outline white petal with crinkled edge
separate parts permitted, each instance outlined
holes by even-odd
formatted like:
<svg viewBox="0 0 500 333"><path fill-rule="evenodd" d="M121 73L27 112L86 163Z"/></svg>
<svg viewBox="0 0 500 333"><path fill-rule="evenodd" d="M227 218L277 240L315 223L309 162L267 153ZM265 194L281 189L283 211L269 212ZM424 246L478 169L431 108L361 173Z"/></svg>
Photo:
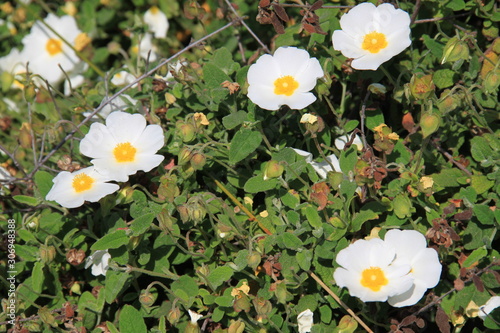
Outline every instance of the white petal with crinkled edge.
<svg viewBox="0 0 500 333"><path fill-rule="evenodd" d="M478 315L481 319L485 320L488 314L495 309L499 307L500 307L500 296L493 296L482 306L481 306L479 310Z"/></svg>

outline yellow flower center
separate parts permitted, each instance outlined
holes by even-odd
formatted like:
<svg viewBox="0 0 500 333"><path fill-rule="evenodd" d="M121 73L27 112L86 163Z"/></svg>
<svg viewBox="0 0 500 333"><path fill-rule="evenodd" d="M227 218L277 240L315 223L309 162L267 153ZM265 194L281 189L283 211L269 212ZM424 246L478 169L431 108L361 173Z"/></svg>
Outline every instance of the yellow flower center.
<svg viewBox="0 0 500 333"><path fill-rule="evenodd" d="M378 267L371 267L366 269L362 272L360 281L361 285L372 290L372 291L377 292L384 286L388 284L388 280L385 275L382 269Z"/></svg>
<svg viewBox="0 0 500 333"><path fill-rule="evenodd" d="M274 85L275 86L274 93L278 95L282 95L291 96L294 92L299 86L299 83L291 76L287 75L279 78L275 80Z"/></svg>
<svg viewBox="0 0 500 333"><path fill-rule="evenodd" d="M88 175L84 173L80 173L73 178L72 186L74 190L78 193L89 190L91 189L95 181L94 178L93 178Z"/></svg>
<svg viewBox="0 0 500 333"><path fill-rule="evenodd" d="M47 41L46 45L46 49L49 54L49 55L54 56L62 52L62 41L58 39L51 38Z"/></svg>
<svg viewBox="0 0 500 333"><path fill-rule="evenodd" d="M155 15L158 14L159 10L159 8L155 6L152 6L150 9L151 14Z"/></svg>
<svg viewBox="0 0 500 333"><path fill-rule="evenodd" d="M362 43L362 49L363 49L370 52L371 53L377 53L388 46L388 43L385 34L377 32L373 32L366 34Z"/></svg>
<svg viewBox="0 0 500 333"><path fill-rule="evenodd" d="M120 163L125 162L134 162L137 150L137 149L128 142L117 144L113 151L116 161Z"/></svg>

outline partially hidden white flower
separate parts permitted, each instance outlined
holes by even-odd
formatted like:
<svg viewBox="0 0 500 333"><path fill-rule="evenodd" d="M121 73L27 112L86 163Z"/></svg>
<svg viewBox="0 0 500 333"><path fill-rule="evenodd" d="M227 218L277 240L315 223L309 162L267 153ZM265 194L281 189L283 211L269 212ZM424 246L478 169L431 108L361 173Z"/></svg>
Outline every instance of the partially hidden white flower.
<svg viewBox="0 0 500 333"><path fill-rule="evenodd" d="M193 324L197 325L197 321L204 316L202 315L197 313L189 309L188 311L190 318L190 323Z"/></svg>
<svg viewBox="0 0 500 333"><path fill-rule="evenodd" d="M409 290L401 294L389 297L388 303L395 307L402 307L416 304L423 296L427 289L435 287L439 281L442 269L442 266L439 260L438 254L433 248L427 248L427 243L424 235L417 231L413 230L402 230L392 229L385 234L384 242L395 248L396 253L396 257L393 264L398 264L410 265L411 269L409 274L413 279L413 285Z"/></svg>
<svg viewBox="0 0 500 333"><path fill-rule="evenodd" d="M332 38L333 46L335 50L341 51L344 56L354 59L351 64L353 68L361 70L376 70L379 66L404 50L411 44L410 33L410 17L407 12L400 9L396 9L393 5L388 3L382 4L377 7L373 3L365 2L354 7L347 13L342 16L340 20L341 30L334 31Z"/></svg>
<svg viewBox="0 0 500 333"><path fill-rule="evenodd" d="M294 47L280 47L275 51L274 55L265 54L260 57L255 64L251 65L247 75L247 79L249 84L248 91L248 96L252 102L264 109L269 110L277 110L283 105L287 105L292 109L302 109L313 103L316 99L315 95L309 91L315 87L317 79L324 77L324 73L317 58L310 58L309 53L305 50Z"/></svg>
<svg viewBox="0 0 500 333"><path fill-rule="evenodd" d="M137 45L132 48L133 52L138 53L143 59L151 61L156 61L158 58L157 51L158 53L158 48L153 43L152 39L152 35L150 33L146 33L140 37L139 45L137 47Z"/></svg>
<svg viewBox="0 0 500 333"><path fill-rule="evenodd" d="M310 309L306 309L306 310L300 313L297 318L298 325L298 329L299 333L306 333L311 332L312 327L313 323L313 313Z"/></svg>
<svg viewBox="0 0 500 333"><path fill-rule="evenodd" d="M493 296L482 306L479 309L478 315L481 319L485 320L487 318L488 314L497 308L500 307L500 296Z"/></svg>
<svg viewBox="0 0 500 333"><path fill-rule="evenodd" d="M53 180L53 186L46 196L46 200L56 201L58 203L62 206L68 208L75 208L83 205L85 201L96 202L100 200L101 198L118 190L119 186L117 184L105 183L110 180L110 179L96 171L94 167L88 167L71 173L67 171L61 171Z"/></svg>
<svg viewBox="0 0 500 333"><path fill-rule="evenodd" d="M106 119L106 125L99 123L93 123L88 133L80 142L80 152L84 155L93 158L91 162L99 172L117 181L127 181L129 176L140 170L147 172L157 166L163 161L164 157L155 153L164 146L164 135L161 126L157 125L147 125L145 117L140 114L131 114L119 111L114 111Z"/></svg>
<svg viewBox="0 0 500 333"><path fill-rule="evenodd" d="M120 86L129 84L135 81L136 77L132 74L126 71L122 70L114 75L111 80L111 83L117 86ZM135 85L131 86L135 88Z"/></svg>
<svg viewBox="0 0 500 333"><path fill-rule="evenodd" d="M64 79L64 75L59 66L67 73L71 73L80 62L79 58L70 46L65 43L61 38L74 45L76 39L81 32L77 26L76 21L72 16L67 15L59 17L53 14L48 14L44 21L49 26L55 30L61 37L59 37L49 29L41 21L36 21L31 30L29 35L25 36L22 41L24 45L23 54L23 60L29 62L29 70L45 79L51 84L56 84L60 82Z"/></svg>
<svg viewBox="0 0 500 333"><path fill-rule="evenodd" d="M338 286L343 287L347 287L351 296L360 298L363 302L380 301L386 301L389 297L401 294L405 292L411 288L413 284L413 278L409 273L411 269L410 264L401 264L393 262L396 256L396 251L394 247L377 238L367 240L358 240L339 252L337 255L336 260L341 267L337 268L334 273L334 278Z"/></svg>
<svg viewBox="0 0 500 333"><path fill-rule="evenodd" d="M12 84L12 88L17 88L21 89L24 87L22 83L17 80L20 79L22 74L26 73L26 69L25 65L26 61L23 59L23 55L17 48L13 48L10 53L5 56L0 58L0 72L6 72L12 75L13 79Z"/></svg>
<svg viewBox="0 0 500 333"><path fill-rule="evenodd" d="M342 136L335 139L334 143L337 149L342 150L344 149L346 144L350 141L352 136L351 134L347 134L347 135ZM356 134L353 140L352 145L355 145L358 151L361 151L363 148L363 144L359 136Z"/></svg>
<svg viewBox="0 0 500 333"><path fill-rule="evenodd" d="M86 258L85 268L86 269L92 265L91 272L94 276L105 275L109 267L109 260L111 259L111 255L108 252L108 250L96 250L93 254Z"/></svg>
<svg viewBox="0 0 500 333"><path fill-rule="evenodd" d="M169 23L167 18L165 14L156 6L152 6L149 10L145 12L144 17L144 22L148 25L149 29L154 33L154 38L165 38L169 27Z"/></svg>
<svg viewBox="0 0 500 333"><path fill-rule="evenodd" d="M128 95L126 94L122 94L111 101L107 104L96 114L90 120L96 121L100 119L106 119L108 115L112 112L117 111L125 111L130 108L136 105L137 101ZM83 114L86 118L92 113L90 112L84 112ZM105 97L101 103L103 103L109 99Z"/></svg>
<svg viewBox="0 0 500 333"><path fill-rule="evenodd" d="M12 176L8 170L1 166L0 167L0 180L11 180L15 177L12 177ZM0 183L0 195L5 195L7 189L7 191L9 190L9 186L8 185L1 182Z"/></svg>
<svg viewBox="0 0 500 333"><path fill-rule="evenodd" d="M296 153L304 157L306 162L310 164L320 177L322 179L326 179L328 172L332 171L337 172L342 172L340 168L339 160L336 156L332 154L328 156L326 156L326 160L321 162L316 162L312 160L312 154L306 151L294 148L292 148Z"/></svg>

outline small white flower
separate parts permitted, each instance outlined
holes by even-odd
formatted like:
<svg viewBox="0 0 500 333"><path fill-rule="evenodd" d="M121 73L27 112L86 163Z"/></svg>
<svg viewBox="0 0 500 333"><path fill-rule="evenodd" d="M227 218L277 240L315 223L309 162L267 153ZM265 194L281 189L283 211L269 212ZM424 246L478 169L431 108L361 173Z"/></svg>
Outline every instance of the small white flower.
<svg viewBox="0 0 500 333"><path fill-rule="evenodd" d="M0 180L12 180L13 178L8 170L1 166L0 167ZM5 195L5 189L9 190L9 186L7 184L0 182L0 195Z"/></svg>
<svg viewBox="0 0 500 333"><path fill-rule="evenodd" d="M188 311L190 318L190 322L193 324L197 325L197 321L204 316L202 315L197 313L189 309Z"/></svg>
<svg viewBox="0 0 500 333"><path fill-rule="evenodd" d="M135 105L136 105L137 101L128 95L126 94L122 94L107 104L96 114L90 120L96 121L102 119L106 119L108 115L112 112L117 111L125 111ZM82 116L88 117L92 112L84 112ZM103 103L109 98L104 98L102 102Z"/></svg>
<svg viewBox="0 0 500 333"><path fill-rule="evenodd" d="M500 296L493 296L482 306L479 309L478 315L481 319L485 320L486 319L488 314L497 308L500 307Z"/></svg>
<svg viewBox="0 0 500 333"><path fill-rule="evenodd" d="M130 73L122 70L114 75L112 79L111 78L111 83L116 86L120 86L129 84L135 81L136 77ZM136 85L132 86L133 87Z"/></svg>
<svg viewBox="0 0 500 333"><path fill-rule="evenodd" d="M106 272L109 268L109 260L111 259L111 255L108 252L108 250L96 250L93 254L86 258L85 268L86 269L92 265L91 272L94 276L104 275L105 277Z"/></svg>
<svg viewBox="0 0 500 333"><path fill-rule="evenodd" d="M292 109L303 109L315 101L316 97L310 91L315 87L317 79L323 77L324 74L319 62L316 58L310 58L309 53L305 50L294 47L280 47L275 51L274 55L265 54L260 57L255 64L251 65L247 75L247 79L249 84L248 91L248 96L252 102L264 109L271 110L277 110L283 105L287 105Z"/></svg>
<svg viewBox="0 0 500 333"><path fill-rule="evenodd" d="M119 186L116 184L105 183L110 180L110 179L97 172L94 167L88 167L71 173L66 171L60 172L53 180L53 186L46 196L46 200L52 200L67 208L75 208L81 206L85 201L96 202L100 200L101 198L118 190Z"/></svg>
<svg viewBox="0 0 500 333"><path fill-rule="evenodd" d="M59 37L38 20L33 26L29 35L25 36L22 41L24 45L23 53L23 57L29 64L29 70L36 74L39 74L51 84L56 84L60 82L64 79L64 75L58 66L61 66L67 73L72 72L80 61L76 53ZM54 29L63 38L68 42L74 45L75 40L81 32L78 28L75 19L69 15L58 17L54 14L50 14L45 18L45 23Z"/></svg>
<svg viewBox="0 0 500 333"><path fill-rule="evenodd" d="M387 232L384 238L385 243L395 248L396 252L396 257L393 264L403 264L412 266L409 274L413 279L413 286L407 291L401 294L389 297L388 303L395 307L401 307L414 305L421 299L428 288L433 288L438 284L442 270L442 266L439 260L437 252L431 248L427 248L427 243L424 235L417 231L413 230L400 230L394 229Z"/></svg>
<svg viewBox="0 0 500 333"><path fill-rule="evenodd" d="M328 172L332 171L337 172L341 172L339 161L336 156L332 154L326 157L327 161L320 162L316 162L312 160L312 154L306 151L298 149L292 148L296 153L304 157L306 162L310 164L316 172L317 172L321 179L326 179ZM333 170L332 168L333 165Z"/></svg>
<svg viewBox="0 0 500 333"><path fill-rule="evenodd" d="M157 60L158 58L157 51L158 53L158 48L153 44L152 39L152 35L149 33L145 33L145 34L141 36L139 46L135 46L132 50L136 53L140 53L139 54L143 59L148 60L151 62Z"/></svg>
<svg viewBox="0 0 500 333"><path fill-rule="evenodd" d="M306 309L306 310L300 313L297 318L298 323L298 327L299 333L306 333L311 332L312 327L313 323L313 313L310 309Z"/></svg>
<svg viewBox="0 0 500 333"><path fill-rule="evenodd" d="M119 111L114 111L106 119L106 125L99 123L93 123L88 133L80 142L80 152L84 155L93 158L91 161L99 172L117 181L127 181L129 175L135 174L139 169L147 172L160 164L163 160L164 156L154 154L164 146L164 137L162 128L158 125L147 125L145 117L140 114L131 114Z"/></svg>
<svg viewBox="0 0 500 333"><path fill-rule="evenodd" d="M12 84L12 88L17 88L21 89L25 86L18 81L18 79L22 79L22 74L26 73L26 69L25 65L26 61L23 59L23 55L17 48L13 48L10 53L5 56L0 58L0 72L6 72L12 75L14 79Z"/></svg>
<svg viewBox="0 0 500 333"><path fill-rule="evenodd" d="M379 66L404 50L411 44L410 35L410 18L407 12L400 9L396 9L393 5L388 3L382 4L377 7L371 3L366 2L358 5L351 9L348 13L343 15L340 20L341 30L334 31L332 38L333 46L335 50L341 51L343 55L349 58L354 58L351 64L353 68L361 70L376 70Z"/></svg>
<svg viewBox="0 0 500 333"><path fill-rule="evenodd" d="M393 263L396 256L396 252L395 248L386 243L382 239L374 238L369 240L359 240L350 245L338 253L336 259L337 263L342 267L337 268L334 273L334 278L338 286L348 288L350 295L360 298L363 302L380 301L385 301L392 296L402 294L411 288L413 284L413 278L409 273L412 267L407 264L397 264Z"/></svg>
<svg viewBox="0 0 500 333"><path fill-rule="evenodd" d="M144 22L148 25L149 29L154 33L154 38L165 38L169 27L169 23L167 17L158 7L154 6L144 13Z"/></svg>
<svg viewBox="0 0 500 333"><path fill-rule="evenodd" d="M352 136L351 134L347 134L336 139L334 143L337 149L342 150L343 150L345 146L350 140ZM363 149L363 144L359 136L356 134L353 140L352 144L356 146L357 150L360 151Z"/></svg>

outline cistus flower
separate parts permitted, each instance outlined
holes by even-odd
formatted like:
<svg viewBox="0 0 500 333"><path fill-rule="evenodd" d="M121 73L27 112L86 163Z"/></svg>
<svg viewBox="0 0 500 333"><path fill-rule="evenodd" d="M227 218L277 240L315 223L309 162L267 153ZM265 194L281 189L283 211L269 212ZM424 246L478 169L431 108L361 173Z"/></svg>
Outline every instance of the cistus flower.
<svg viewBox="0 0 500 333"><path fill-rule="evenodd" d="M413 279L413 284L411 288L404 293L389 297L388 303L395 307L401 307L414 305L421 299L428 288L433 288L438 284L442 270L442 266L439 260L438 254L433 248L427 248L427 243L424 235L417 231L413 230L402 230L392 229L385 234L384 241L385 243L395 248L396 253L396 257L393 264L400 265L410 265L411 269L409 274Z"/></svg>
<svg viewBox="0 0 500 333"><path fill-rule="evenodd" d="M115 111L124 111L134 106L138 102L127 94L122 94L107 104L96 114L90 120L96 121L100 119L106 119L109 114ZM82 116L88 117L92 112L84 112ZM105 97L101 103L104 103L109 99Z"/></svg>
<svg viewBox="0 0 500 333"><path fill-rule="evenodd" d="M115 184L107 183L110 179L96 171L94 167L88 167L71 173L67 171L60 172L53 180L53 186L46 196L46 200L55 201L65 208L75 208L83 205L85 201L96 202L100 200L101 198L118 190L119 186Z"/></svg>
<svg viewBox="0 0 500 333"><path fill-rule="evenodd" d="M143 18L145 23L147 24L149 28L154 34L154 38L165 38L169 27L169 23L167 18L165 14L156 6L152 6L148 11L146 11Z"/></svg>
<svg viewBox="0 0 500 333"><path fill-rule="evenodd" d="M164 146L164 137L162 128L158 125L147 125L145 117L140 114L131 114L119 111L111 113L106 119L106 125L99 123L93 123L88 133L80 142L80 152L84 155L93 158L91 162L100 173L109 177L110 179L118 181L127 181L129 176L140 170L147 172L160 164L163 160L164 156L154 154Z"/></svg>
<svg viewBox="0 0 500 333"><path fill-rule="evenodd" d="M306 333L311 332L312 327L313 323L313 313L310 309L306 309L306 310L300 313L297 318L298 328L299 333Z"/></svg>
<svg viewBox="0 0 500 333"><path fill-rule="evenodd" d="M478 316L483 320L485 320L490 313L497 308L500 307L500 296L493 296L482 306L479 309Z"/></svg>
<svg viewBox="0 0 500 333"><path fill-rule="evenodd" d="M379 66L404 50L411 44L410 35L410 24L411 20L408 13L400 9L396 9L393 5L388 3L382 4L377 7L374 4L366 2L353 7L348 13L343 15L340 20L341 30L334 31L332 38L333 46L335 50L341 51L344 56L354 59L351 64L352 67L359 70L376 70Z"/></svg>
<svg viewBox="0 0 500 333"><path fill-rule="evenodd" d="M92 275L97 276L102 275L106 275L106 273L109 268L109 261L111 258L111 256L108 252L108 250L96 250L93 254L86 258L85 269L91 266L91 271Z"/></svg>
<svg viewBox="0 0 500 333"><path fill-rule="evenodd" d="M29 70L45 79L51 84L56 84L62 81L65 77L63 72L59 66L68 74L72 72L80 62L79 58L72 48L63 41L64 40L74 46L75 41L81 32L78 28L74 17L68 15L60 17L49 13L44 22L58 33L56 34L40 21L35 22L29 35L25 36L22 41L24 48L22 52L24 61L29 62Z"/></svg>
<svg viewBox="0 0 500 333"><path fill-rule="evenodd" d="M24 87L22 83L18 81L21 77L21 74L24 74L26 72L26 68L24 64L22 57L22 53L16 48L12 48L10 53L5 56L0 58L0 72L3 73L8 73L10 77L9 78L10 82L12 82L11 87L16 88L22 89ZM2 73L2 80L3 80L4 75Z"/></svg>
<svg viewBox="0 0 500 333"><path fill-rule="evenodd" d="M358 240L339 252L337 255L336 260L341 267L337 268L334 273L334 278L338 286L348 288L350 295L360 298L364 302L381 301L385 301L390 297L401 294L407 291L412 287L413 279L409 273L411 269L410 264L398 263L393 263L396 256L396 251L394 247L377 238L367 240Z"/></svg>
<svg viewBox="0 0 500 333"><path fill-rule="evenodd" d="M334 143L337 149L342 150L344 149L346 144L351 140L352 134L349 134L342 136L335 139ZM363 144L361 138L356 134L351 144L356 146L356 150L361 151L363 148Z"/></svg>
<svg viewBox="0 0 500 333"><path fill-rule="evenodd" d="M304 157L306 162L311 165L320 177L322 179L326 179L329 171L337 172L341 172L339 161L337 157L333 154L326 156L326 160L322 162L316 162L312 160L312 154L306 151L294 148L292 148L296 153Z"/></svg>
<svg viewBox="0 0 500 333"><path fill-rule="evenodd" d="M283 105L287 105L292 109L303 109L314 102L317 98L310 91L315 87L317 79L323 77L324 73L317 58L310 58L309 53L305 50L294 47L280 47L275 51L274 55L265 54L260 57L255 64L251 65L247 75L247 79L249 84L248 91L248 96L253 103L266 110L277 110Z"/></svg>

